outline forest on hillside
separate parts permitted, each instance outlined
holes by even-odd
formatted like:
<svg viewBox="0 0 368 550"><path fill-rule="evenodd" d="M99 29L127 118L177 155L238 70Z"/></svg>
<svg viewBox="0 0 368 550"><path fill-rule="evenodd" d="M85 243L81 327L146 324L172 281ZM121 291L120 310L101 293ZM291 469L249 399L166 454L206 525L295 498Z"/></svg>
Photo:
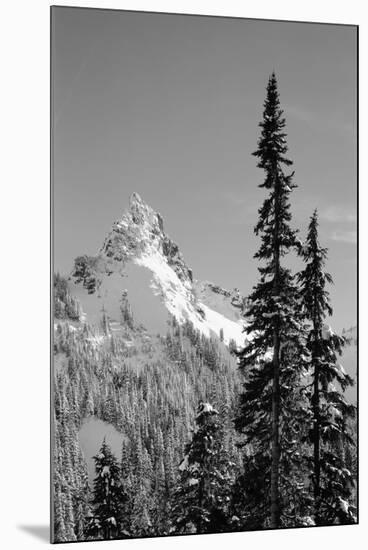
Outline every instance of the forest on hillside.
<svg viewBox="0 0 368 550"><path fill-rule="evenodd" d="M137 322L126 298L121 304L120 334L112 332L107 315L103 314L99 328L88 323L77 299L72 296L67 278L54 274L53 463L53 529L55 542L239 531L259 529L348 524L357 523L357 450L356 407L345 398L344 391L355 383L339 362L346 340L325 323L333 312L328 290L333 278L326 270L328 251L320 242L318 211L311 212L307 235L302 237L292 224L291 197L296 184L286 140L285 119L281 108L276 75L269 77L255 158L265 177L259 185L264 196L254 231L261 242L254 259L258 266L258 278L249 296L243 313L247 340L243 349L231 342L227 347L220 337L205 337L188 321L180 325L172 315L169 319L166 334L151 334ZM101 441L94 457L94 480L90 484L86 459L80 447L79 432L84 421L93 416L113 426L121 435L121 453L117 457L105 439ZM296 274L286 267L288 254L298 255L304 266Z"/></svg>

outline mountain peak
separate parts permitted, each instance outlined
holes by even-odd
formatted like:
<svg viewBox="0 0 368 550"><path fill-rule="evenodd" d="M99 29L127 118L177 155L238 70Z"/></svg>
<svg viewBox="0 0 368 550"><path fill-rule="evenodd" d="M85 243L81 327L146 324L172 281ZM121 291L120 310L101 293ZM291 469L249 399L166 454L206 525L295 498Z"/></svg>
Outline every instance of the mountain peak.
<svg viewBox="0 0 368 550"><path fill-rule="evenodd" d="M123 213L122 218L114 223L100 251L101 255L106 259L108 271L115 271L118 263L123 267L127 261L144 256L159 254L174 270L182 282L192 284L192 272L186 264L177 244L164 232L164 225L162 216L148 205L136 191L129 198L129 208Z"/></svg>
<svg viewBox="0 0 368 550"><path fill-rule="evenodd" d="M121 222L132 222L139 225L148 225L153 227L159 225L162 219L160 215L153 210L141 197L137 192L133 192L129 199L129 210L124 212Z"/></svg>
<svg viewBox="0 0 368 550"><path fill-rule="evenodd" d="M129 201L130 206L132 206L134 204L145 204L141 197L137 192L133 192L130 196Z"/></svg>
<svg viewBox="0 0 368 550"><path fill-rule="evenodd" d="M142 199L142 197L136 192L134 192L130 195L129 200L129 209L131 212L137 210L144 212L154 212L150 205Z"/></svg>
<svg viewBox="0 0 368 550"><path fill-rule="evenodd" d="M122 291L126 292L128 279L130 283L129 292L141 299L141 293L134 288L138 283L140 275L147 269L150 273L149 287L154 296L158 296L168 312L180 323L190 320L193 326L206 336L214 333L222 336L225 343L235 340L241 346L245 339L240 314L242 303L237 291L230 292L212 283L201 283L193 280L192 270L187 266L178 245L165 233L163 219L160 214L156 212L135 192L129 197L129 206L118 221L114 222L98 254L92 257L84 256L76 258L72 278L77 284L81 282L89 294L96 294L96 298L108 304L108 312L111 304L119 303ZM114 274L121 275L124 279L123 283L116 283L116 277L109 277ZM111 311L116 318L115 306L111 305ZM139 266L144 271L136 271L135 266Z"/></svg>

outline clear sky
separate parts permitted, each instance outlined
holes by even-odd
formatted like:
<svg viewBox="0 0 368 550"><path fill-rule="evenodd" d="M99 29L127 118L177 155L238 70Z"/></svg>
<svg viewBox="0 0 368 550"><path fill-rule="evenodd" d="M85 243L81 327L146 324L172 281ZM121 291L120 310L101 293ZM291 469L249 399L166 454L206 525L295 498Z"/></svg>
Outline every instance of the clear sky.
<svg viewBox="0 0 368 550"><path fill-rule="evenodd" d="M251 154L256 148L268 76L274 69L278 78L281 103L287 120L289 156L294 162L296 189L291 196L294 227L299 227L304 238L309 215L318 206L321 220L320 235L322 244L329 248L328 268L336 282L331 292L335 312L333 322L338 330L356 324L356 201L357 197L356 150L356 28L349 26L326 25L65 8L54 8L52 33L53 91L55 269L67 274L76 255L96 253L112 223L122 215L133 190L164 217L166 231L179 245L184 257L198 279L208 279L229 288L237 287L247 294L257 279L256 263L252 257L260 242L253 233L257 210L266 195L257 186L263 180L263 172L256 168L256 160Z"/></svg>

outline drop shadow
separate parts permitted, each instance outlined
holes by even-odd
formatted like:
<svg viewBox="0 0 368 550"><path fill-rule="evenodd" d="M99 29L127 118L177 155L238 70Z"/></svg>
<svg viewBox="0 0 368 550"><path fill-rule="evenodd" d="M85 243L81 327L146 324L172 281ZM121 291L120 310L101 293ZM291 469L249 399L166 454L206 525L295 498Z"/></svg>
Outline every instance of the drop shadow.
<svg viewBox="0 0 368 550"><path fill-rule="evenodd" d="M21 530L46 543L50 543L50 529L49 525L17 525L17 529Z"/></svg>

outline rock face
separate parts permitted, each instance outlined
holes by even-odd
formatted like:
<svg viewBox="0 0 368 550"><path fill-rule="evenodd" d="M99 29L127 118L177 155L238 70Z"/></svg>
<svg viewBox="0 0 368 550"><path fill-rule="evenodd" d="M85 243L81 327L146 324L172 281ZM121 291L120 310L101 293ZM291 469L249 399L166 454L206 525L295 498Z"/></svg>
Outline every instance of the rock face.
<svg viewBox="0 0 368 550"><path fill-rule="evenodd" d="M118 274L123 278L121 285L127 284L128 268L133 264L148 271L151 275L149 286L154 295L159 297L161 302L180 324L187 320L191 321L195 328L207 336L224 334L224 342L229 343L232 339L239 345L243 345L245 339L241 317L244 301L238 290L229 291L209 282L194 281L192 270L188 267L178 246L164 231L164 224L162 216L145 203L136 192L130 198L129 208L119 221L114 222L99 252L95 257L79 256L75 261L75 267L71 276L74 282L82 285L89 295L93 294L105 301L103 305L106 311L107 294L110 290L106 279ZM125 289L119 287L119 298Z"/></svg>

